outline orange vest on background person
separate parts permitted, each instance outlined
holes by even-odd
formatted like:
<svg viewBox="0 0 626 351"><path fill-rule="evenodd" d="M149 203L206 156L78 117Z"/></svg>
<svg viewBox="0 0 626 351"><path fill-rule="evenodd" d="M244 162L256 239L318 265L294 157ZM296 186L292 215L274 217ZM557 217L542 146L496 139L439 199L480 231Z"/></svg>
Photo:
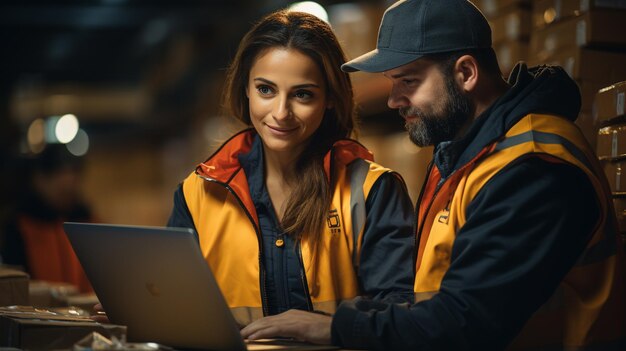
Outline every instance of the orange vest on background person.
<svg viewBox="0 0 626 351"><path fill-rule="evenodd" d="M77 287L80 292L92 292L93 290L69 242L63 229L63 220L44 220L25 215L19 215L17 222L18 228L24 242L28 265L29 274L31 279L53 282L62 282L71 284Z"/></svg>
<svg viewBox="0 0 626 351"><path fill-rule="evenodd" d="M246 131L236 135L228 141L210 158L186 178L183 183L184 197L198 233L201 250L215 277L234 316L240 324L245 325L266 315L263 291L264 273L262 269L260 246L262 240L255 208L250 194L246 176L237 160L237 155L250 149L255 132ZM371 161L371 153L358 143L351 140L339 140L323 160L328 177L333 168L331 191L332 199L325 228L316 249L309 246L305 235L299 244L300 257L305 275L303 279L313 310L333 313L340 301L358 296L360 292L357 270L365 220L365 201L373 185L381 175L391 171Z"/></svg>
<svg viewBox="0 0 626 351"><path fill-rule="evenodd" d="M567 274L551 297L528 321L508 349L575 350L601 350L608 346L615 350L614 342L626 342L626 287L625 276L626 262L619 237L608 185L598 162L583 136L574 124L564 119L546 115L530 114L521 119L506 134L505 138L487 147L468 164L456 171L436 193L434 187L425 188L418 215L418 228L422 227L416 268L415 291L417 301L428 299L439 291L442 280L450 264L450 254L458 231L465 223L466 209L485 184L504 167L520 157L540 157L552 162L568 163L583 170L596 190L601 208L600 220L583 253L576 264ZM441 176L434 166L429 175L429 184L437 184ZM436 220L445 217L445 221Z"/></svg>

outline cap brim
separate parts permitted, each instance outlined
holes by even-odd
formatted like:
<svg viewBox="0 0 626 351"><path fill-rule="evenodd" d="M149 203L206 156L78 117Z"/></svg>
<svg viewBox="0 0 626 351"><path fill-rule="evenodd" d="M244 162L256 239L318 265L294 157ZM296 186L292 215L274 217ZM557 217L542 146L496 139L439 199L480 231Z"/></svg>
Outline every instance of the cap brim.
<svg viewBox="0 0 626 351"><path fill-rule="evenodd" d="M423 55L412 53L404 53L392 51L375 49L352 60L342 65L341 68L344 72L354 72L358 71L373 72L381 72L390 70L414 61L422 57Z"/></svg>

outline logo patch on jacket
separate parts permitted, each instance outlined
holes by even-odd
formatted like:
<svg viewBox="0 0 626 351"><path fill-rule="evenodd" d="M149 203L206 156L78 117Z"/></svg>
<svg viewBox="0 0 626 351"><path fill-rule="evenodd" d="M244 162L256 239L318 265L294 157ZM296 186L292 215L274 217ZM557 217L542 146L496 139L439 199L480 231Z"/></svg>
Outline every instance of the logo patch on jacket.
<svg viewBox="0 0 626 351"><path fill-rule="evenodd" d="M327 219L327 223L328 227L330 230L331 234L337 234L341 233L341 225L340 220L337 209L332 209L334 210L330 210Z"/></svg>
<svg viewBox="0 0 626 351"><path fill-rule="evenodd" d="M449 213L450 213L448 209L443 209L445 210L441 211L438 217L438 221L439 223L448 224L449 217Z"/></svg>

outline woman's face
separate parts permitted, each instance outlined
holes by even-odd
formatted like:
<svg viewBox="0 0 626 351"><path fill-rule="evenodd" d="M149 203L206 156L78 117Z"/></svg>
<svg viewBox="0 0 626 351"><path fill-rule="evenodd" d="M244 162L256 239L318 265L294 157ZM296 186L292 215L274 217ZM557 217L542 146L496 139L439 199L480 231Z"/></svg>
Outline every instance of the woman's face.
<svg viewBox="0 0 626 351"><path fill-rule="evenodd" d="M313 60L297 50L281 48L272 48L261 53L253 64L250 73L246 91L249 101L249 109L252 124L262 139L267 151L295 153L299 155L306 146L309 139L321 124L326 109L328 105L323 74Z"/></svg>

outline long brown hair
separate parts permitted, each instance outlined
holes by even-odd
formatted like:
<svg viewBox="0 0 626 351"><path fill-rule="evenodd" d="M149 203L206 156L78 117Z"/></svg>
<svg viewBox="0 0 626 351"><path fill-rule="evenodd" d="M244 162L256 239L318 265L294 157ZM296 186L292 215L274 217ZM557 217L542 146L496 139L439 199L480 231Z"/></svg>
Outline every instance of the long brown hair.
<svg viewBox="0 0 626 351"><path fill-rule="evenodd" d="M356 126L356 119L352 87L348 74L341 71L340 67L346 60L337 38L328 24L316 17L305 13L282 10L271 14L260 20L242 39L235 57L228 70L222 103L237 118L250 126L249 102L246 93L250 70L259 55L269 49L274 48L295 49L311 58L318 66L324 76L328 101L332 107L325 112L322 123L312 137L310 143L296 164L296 172L300 181L294 189L287 202L281 225L287 233L301 239L305 233L309 235L306 240L314 247L324 227L331 202L331 192L323 164L323 158L335 141L351 136Z"/></svg>

